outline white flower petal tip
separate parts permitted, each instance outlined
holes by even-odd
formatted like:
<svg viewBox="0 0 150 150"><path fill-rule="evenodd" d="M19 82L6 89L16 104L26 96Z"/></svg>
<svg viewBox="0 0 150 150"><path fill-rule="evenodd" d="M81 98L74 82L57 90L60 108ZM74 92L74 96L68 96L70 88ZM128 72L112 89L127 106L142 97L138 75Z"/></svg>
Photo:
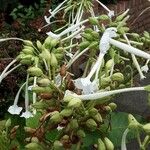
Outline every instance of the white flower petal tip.
<svg viewBox="0 0 150 150"><path fill-rule="evenodd" d="M61 37L59 35L55 34L50 31L51 32L47 32L46 34L51 37L55 39L59 39Z"/></svg>
<svg viewBox="0 0 150 150"><path fill-rule="evenodd" d="M109 11L108 15L111 19L115 14L114 13L114 11Z"/></svg>
<svg viewBox="0 0 150 150"><path fill-rule="evenodd" d="M63 129L65 127L58 126L57 129L59 131Z"/></svg>
<svg viewBox="0 0 150 150"><path fill-rule="evenodd" d="M66 53L66 57L67 56L71 58L73 58L73 54L71 53Z"/></svg>
<svg viewBox="0 0 150 150"><path fill-rule="evenodd" d="M44 16L44 18L47 24L50 24L50 18L46 16Z"/></svg>
<svg viewBox="0 0 150 150"><path fill-rule="evenodd" d="M23 117L27 119L34 116L33 115L31 112L27 111L26 111L22 113L21 117Z"/></svg>
<svg viewBox="0 0 150 150"><path fill-rule="evenodd" d="M32 91L33 85L29 86L28 85L28 90L31 91Z"/></svg>
<svg viewBox="0 0 150 150"><path fill-rule="evenodd" d="M141 77L140 75L140 80L142 80L146 78L146 76L142 75Z"/></svg>
<svg viewBox="0 0 150 150"><path fill-rule="evenodd" d="M19 115L22 110L22 107L18 107L17 105L13 105L9 107L8 110L9 113L15 115L13 114Z"/></svg>
<svg viewBox="0 0 150 150"><path fill-rule="evenodd" d="M98 86L97 82L93 81L92 83L89 78L80 78L75 80L74 79L74 83L76 87L77 88L82 90L82 94L91 94L95 92L96 90L97 92Z"/></svg>
<svg viewBox="0 0 150 150"><path fill-rule="evenodd" d="M148 66L149 65L146 65L142 67L141 68L142 71L147 73L149 69Z"/></svg>

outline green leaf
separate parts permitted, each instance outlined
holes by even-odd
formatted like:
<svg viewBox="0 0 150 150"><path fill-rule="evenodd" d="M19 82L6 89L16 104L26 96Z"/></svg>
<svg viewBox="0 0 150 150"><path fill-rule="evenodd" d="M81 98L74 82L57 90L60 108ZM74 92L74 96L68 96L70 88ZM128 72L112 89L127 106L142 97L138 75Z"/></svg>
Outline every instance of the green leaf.
<svg viewBox="0 0 150 150"><path fill-rule="evenodd" d="M108 136L108 138L112 141L115 146L119 146L121 145L121 141L123 133L128 126L128 114L126 113L120 112L116 112L118 113L112 113L111 120L111 125L112 129ZM128 136L127 137L128 141L130 141L130 140L135 138L135 136L133 132L129 132ZM134 115L135 118L140 122L142 121L142 117L136 115L136 116Z"/></svg>

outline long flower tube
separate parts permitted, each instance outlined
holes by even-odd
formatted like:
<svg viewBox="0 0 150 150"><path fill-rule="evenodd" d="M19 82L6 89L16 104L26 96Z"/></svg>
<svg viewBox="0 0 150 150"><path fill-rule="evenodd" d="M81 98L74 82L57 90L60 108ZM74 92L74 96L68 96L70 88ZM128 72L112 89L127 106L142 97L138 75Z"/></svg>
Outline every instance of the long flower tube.
<svg viewBox="0 0 150 150"><path fill-rule="evenodd" d="M108 10L108 15L111 19L114 15L114 11L111 10L98 0L94 0L101 5L107 12Z"/></svg>
<svg viewBox="0 0 150 150"><path fill-rule="evenodd" d="M140 77L140 79L142 79L146 78L143 73L137 60L134 54L131 53L132 58L133 62L139 73ZM130 42L127 37L125 33L124 35L123 35L126 40L129 46L130 45L131 46Z"/></svg>
<svg viewBox="0 0 150 150"><path fill-rule="evenodd" d="M126 145L126 139L127 135L130 130L127 128L124 132L122 138L121 146L121 150L127 150Z"/></svg>
<svg viewBox="0 0 150 150"><path fill-rule="evenodd" d="M94 100L104 98L108 96L115 95L116 94L128 92L135 91L144 91L145 89L145 87L134 87L130 88L127 88L115 90L109 91L103 91L92 94L82 95L78 95L74 93L72 95L71 93L69 94L68 95L79 98L79 99L84 100Z"/></svg>
<svg viewBox="0 0 150 150"><path fill-rule="evenodd" d="M123 43L110 38L109 42L111 42L109 43L121 49L122 50L126 51L130 53L138 56L146 59L150 59L150 54L147 53L143 51L128 45Z"/></svg>
<svg viewBox="0 0 150 150"><path fill-rule="evenodd" d="M26 40L20 39L22 38L17 38L13 37L15 38L6 38L0 39L0 43L1 42L12 40L16 40L24 42Z"/></svg>
<svg viewBox="0 0 150 150"><path fill-rule="evenodd" d="M15 60L11 61L3 71L0 76L0 84L5 74L11 66L17 62L17 59L13 59Z"/></svg>
<svg viewBox="0 0 150 150"><path fill-rule="evenodd" d="M65 30L58 34L56 34L52 32L51 31L46 33L48 35L52 37L53 38L59 39L60 38L64 35L77 29L78 27L79 29L79 26L89 21L87 20L89 19L87 19L83 21L78 23L79 24L75 24L69 27Z"/></svg>
<svg viewBox="0 0 150 150"><path fill-rule="evenodd" d="M22 107L18 107L18 104L17 106L19 98L21 91L26 84L26 82L23 84L22 85L18 91L15 98L13 105L8 108L8 112L11 114L15 114L19 115L22 110Z"/></svg>
<svg viewBox="0 0 150 150"><path fill-rule="evenodd" d="M61 9L62 11L62 8L61 8L66 1L67 3L67 0L64 1L57 6L52 12L50 8L49 12L52 14L48 17L46 16L44 16L45 20L49 25L50 23L50 19L56 15Z"/></svg>
<svg viewBox="0 0 150 150"><path fill-rule="evenodd" d="M33 117L33 115L29 110L29 99L28 86L29 74L27 74L26 84L25 93L25 112L22 113L21 117L23 117L27 119L28 118Z"/></svg>

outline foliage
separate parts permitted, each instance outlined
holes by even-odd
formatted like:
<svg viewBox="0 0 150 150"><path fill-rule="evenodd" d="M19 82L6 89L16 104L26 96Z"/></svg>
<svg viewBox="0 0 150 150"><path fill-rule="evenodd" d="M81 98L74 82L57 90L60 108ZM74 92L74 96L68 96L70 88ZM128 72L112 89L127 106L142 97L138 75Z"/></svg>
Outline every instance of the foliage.
<svg viewBox="0 0 150 150"><path fill-rule="evenodd" d="M80 149L90 149L94 148L99 150L102 149L113 150L121 144L123 150L125 149L126 137L129 131L134 133L134 137L138 138L139 145L141 149L146 149L149 143L150 139L149 135L150 131L150 127L149 123L142 123L141 119L136 119L131 114L117 113L119 114L111 113L116 109L117 105L111 102L115 97L114 95L124 92L133 91L140 91L142 90L149 91L149 86L141 87L133 87L133 77L138 71L141 79L145 78L144 71L148 70L148 64L149 60L145 62L146 59L150 59L150 55L146 52L150 42L150 35L147 31L142 35L131 32L127 25L128 15L128 10L122 14L113 18L114 14L111 10L107 9L109 15L103 14L95 17L92 0L85 0L79 1L69 0L62 3L53 11L50 10L50 16L44 16L48 26L52 23L51 20L60 10L64 10L63 18L66 24L62 28L58 29L54 32L51 31L46 34L50 35L44 40L25 40L18 38L6 38L0 39L1 42L11 40L20 40L23 44L20 52L17 56L4 70L0 76L0 82L15 69L24 66L26 73L26 78L25 82L21 84L13 103L7 110L11 115L4 121L0 122L1 128L0 141L1 147L13 149L47 150ZM77 66L75 72L71 68L72 64L82 56L85 56L85 66L83 74L78 78L74 75L79 66ZM21 91L24 96L24 104L19 104L19 98ZM87 19L83 20L83 12L86 13L87 7L90 15ZM139 135L143 132L147 135L142 143ZM129 139L133 138L133 134L129 134ZM90 25L87 27L82 25L86 23ZM116 139L121 139L123 136L122 141L116 141ZM144 66L141 69L140 65Z"/></svg>

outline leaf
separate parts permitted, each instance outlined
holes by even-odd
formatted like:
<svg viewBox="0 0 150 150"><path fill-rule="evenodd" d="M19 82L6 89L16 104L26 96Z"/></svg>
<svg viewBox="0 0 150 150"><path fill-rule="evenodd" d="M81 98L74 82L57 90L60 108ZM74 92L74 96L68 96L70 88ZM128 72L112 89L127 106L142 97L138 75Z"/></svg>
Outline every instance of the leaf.
<svg viewBox="0 0 150 150"><path fill-rule="evenodd" d="M108 138L112 141L115 146L119 146L121 145L121 141L123 133L128 126L128 114L126 113L120 112L116 112L118 113L112 113L111 120L111 125L112 129L108 136ZM129 133L127 137L128 140L130 141L130 140L135 138L135 137L134 133L130 132ZM134 115L135 118L140 122L142 121L142 117L136 115L136 116Z"/></svg>

